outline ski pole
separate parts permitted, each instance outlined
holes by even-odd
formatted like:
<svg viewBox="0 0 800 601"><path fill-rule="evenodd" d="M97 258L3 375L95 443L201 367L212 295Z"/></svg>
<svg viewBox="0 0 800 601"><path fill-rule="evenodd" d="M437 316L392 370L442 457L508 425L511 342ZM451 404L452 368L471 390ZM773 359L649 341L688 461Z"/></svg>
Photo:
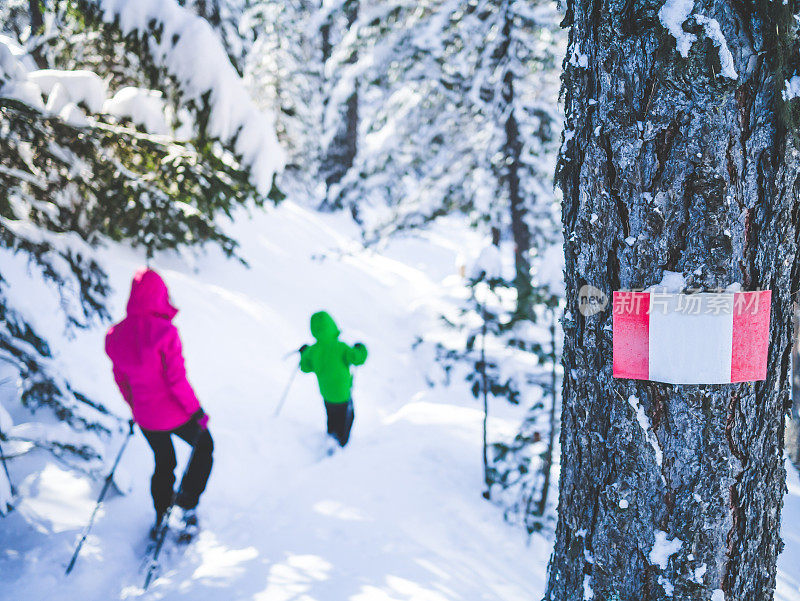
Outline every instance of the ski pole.
<svg viewBox="0 0 800 601"><path fill-rule="evenodd" d="M7 467L5 455L2 450L2 446L0 446L0 460L2 460L3 467L9 483L10 489L11 487L12 496L15 494L13 484L12 484L8 469ZM8 383L14 378L11 377L7 377L0 381L0 386L3 386ZM0 430L0 440L5 440L4 434Z"/></svg>
<svg viewBox="0 0 800 601"><path fill-rule="evenodd" d="M299 364L294 370L289 380L281 397L274 413L273 418L278 416L287 397L292 385L295 378L300 369Z"/></svg>
<svg viewBox="0 0 800 601"><path fill-rule="evenodd" d="M0 445L0 459L2 462L3 467L9 486L11 494L12 499L12 503L7 504L7 508L9 512L13 509L13 500L16 495L16 491L11 479L2 445ZM1 431L0 434L0 440L4 440L5 438Z"/></svg>
<svg viewBox="0 0 800 601"><path fill-rule="evenodd" d="M284 361L296 353L299 353L300 351L299 349L295 349L283 355L282 360L284 360Z"/></svg>
<svg viewBox="0 0 800 601"><path fill-rule="evenodd" d="M205 430L201 428L194 440L191 453L182 475L178 491L173 493L170 503L162 518L159 529L153 556L148 566L145 580L143 588L146 591L151 583L158 567L158 561L169 527L169 519L172 511L177 502L178 497L182 494L184 482L189 469L194 459L197 447Z"/></svg>
<svg viewBox="0 0 800 601"><path fill-rule="evenodd" d="M76 562L83 545L92 527L97 514L103 502L105 496L112 482L115 471L130 440L134 433L134 421L129 419L129 431L118 453L111 469L105 480L105 482L88 523L84 529L69 563L64 574L66 575L70 574Z"/></svg>

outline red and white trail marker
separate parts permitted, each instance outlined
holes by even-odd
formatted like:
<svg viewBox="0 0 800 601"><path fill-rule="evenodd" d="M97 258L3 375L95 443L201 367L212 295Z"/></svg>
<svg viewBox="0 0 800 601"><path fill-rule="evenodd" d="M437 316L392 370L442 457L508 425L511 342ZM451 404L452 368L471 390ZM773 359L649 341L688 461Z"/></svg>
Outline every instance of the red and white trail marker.
<svg viewBox="0 0 800 601"><path fill-rule="evenodd" d="M766 376L769 334L771 291L758 292L675 294L656 292L613 292L613 377L656 381L677 384L719 384L763 380Z"/></svg>

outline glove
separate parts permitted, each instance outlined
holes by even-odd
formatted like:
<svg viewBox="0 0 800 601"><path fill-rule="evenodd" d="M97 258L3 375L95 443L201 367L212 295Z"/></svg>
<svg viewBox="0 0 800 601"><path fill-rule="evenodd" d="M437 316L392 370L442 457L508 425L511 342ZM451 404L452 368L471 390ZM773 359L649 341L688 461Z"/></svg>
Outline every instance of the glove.
<svg viewBox="0 0 800 601"><path fill-rule="evenodd" d="M196 422L200 429L207 430L209 420L209 416L206 414L202 408L200 408L192 415L192 419Z"/></svg>

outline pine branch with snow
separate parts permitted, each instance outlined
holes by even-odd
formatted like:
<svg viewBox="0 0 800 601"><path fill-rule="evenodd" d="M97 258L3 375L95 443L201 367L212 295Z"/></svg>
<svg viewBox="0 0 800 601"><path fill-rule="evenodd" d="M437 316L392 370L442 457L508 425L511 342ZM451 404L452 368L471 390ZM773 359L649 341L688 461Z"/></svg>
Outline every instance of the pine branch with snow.
<svg viewBox="0 0 800 601"><path fill-rule="evenodd" d="M16 385L2 402L22 407L37 417L14 426L10 437L48 451L74 466L98 467L103 451L100 441L118 427L118 421L102 404L73 388L47 341L58 321L65 330L88 328L110 318L105 308L109 287L102 266L95 261L96 247L109 239L144 247L148 253L211 243L233 256L238 244L224 233L218 216L230 216L235 207L252 200L261 205L283 160L267 115L256 109L212 29L202 19L173 3L149 4L155 24L135 21L142 3L105 3L57 2L49 6L41 35L27 37L24 43L0 36L0 244L0 251L6 258L0 280L0 312L4 316L0 337L0 362ZM25 256L30 274L58 298L53 323L44 324L15 293L19 279L9 265ZM203 74L190 45L201 41L215 73ZM181 44L161 45L162 36L186 33ZM74 436L58 430L65 423Z"/></svg>

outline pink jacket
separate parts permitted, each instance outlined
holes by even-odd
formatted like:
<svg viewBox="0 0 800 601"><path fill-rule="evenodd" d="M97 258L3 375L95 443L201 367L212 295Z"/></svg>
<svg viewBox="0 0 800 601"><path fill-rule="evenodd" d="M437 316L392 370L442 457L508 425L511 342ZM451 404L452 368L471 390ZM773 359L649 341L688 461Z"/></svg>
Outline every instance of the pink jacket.
<svg viewBox="0 0 800 601"><path fill-rule="evenodd" d="M143 268L134 276L125 319L110 328L106 336L105 349L113 364L113 375L122 395L131 407L134 419L143 429L162 431L172 430L186 423L201 406L186 376L181 344L178 329L171 323L178 311L170 304L167 286L155 271Z"/></svg>

